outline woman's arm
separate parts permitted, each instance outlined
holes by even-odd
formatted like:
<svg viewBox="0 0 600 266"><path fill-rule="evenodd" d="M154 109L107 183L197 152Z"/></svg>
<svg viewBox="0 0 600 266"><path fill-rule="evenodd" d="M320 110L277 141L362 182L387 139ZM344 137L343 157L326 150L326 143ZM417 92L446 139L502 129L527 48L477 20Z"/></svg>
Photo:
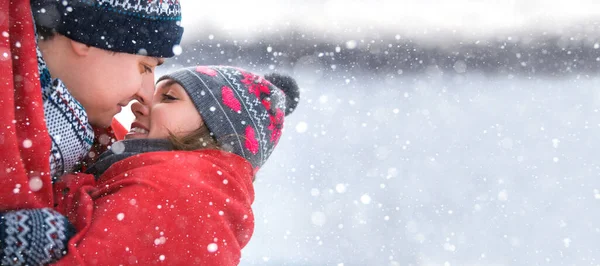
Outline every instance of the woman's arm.
<svg viewBox="0 0 600 266"><path fill-rule="evenodd" d="M127 171L106 182L97 185L97 190L86 186L76 192L69 217L81 231L70 241L68 254L55 265L114 265L136 263L143 265L163 262L169 265L238 265L241 255L241 249L249 240L253 231L253 217L251 206L250 191L225 172L221 172L206 161L204 166L199 166L182 157L182 162L162 164L131 171ZM203 168L200 171L186 171L186 161L192 165L191 169ZM210 172L204 171L208 167Z"/></svg>

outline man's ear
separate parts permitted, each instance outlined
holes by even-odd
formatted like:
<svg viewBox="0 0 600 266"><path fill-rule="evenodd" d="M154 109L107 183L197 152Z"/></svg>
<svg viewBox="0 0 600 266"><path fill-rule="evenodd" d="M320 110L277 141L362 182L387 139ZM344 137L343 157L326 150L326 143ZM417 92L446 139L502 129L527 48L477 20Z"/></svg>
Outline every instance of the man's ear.
<svg viewBox="0 0 600 266"><path fill-rule="evenodd" d="M74 53L80 56L85 56L90 53L89 52L91 48L91 47L87 45L73 40L69 40L71 47L72 48Z"/></svg>

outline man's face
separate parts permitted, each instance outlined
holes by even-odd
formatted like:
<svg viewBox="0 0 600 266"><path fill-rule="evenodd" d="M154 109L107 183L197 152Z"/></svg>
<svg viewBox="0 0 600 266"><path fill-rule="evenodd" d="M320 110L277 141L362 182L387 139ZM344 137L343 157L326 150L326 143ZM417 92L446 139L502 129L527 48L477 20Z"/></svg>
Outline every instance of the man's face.
<svg viewBox="0 0 600 266"><path fill-rule="evenodd" d="M148 101L152 99L154 87L154 73L156 66L162 64L164 60L159 58L122 53L114 53L91 46L84 57L79 57L73 69L77 74L73 82L67 86L71 93L84 107L88 115L90 124L96 126L105 127L109 126L114 116L133 99L137 99L141 101Z"/></svg>

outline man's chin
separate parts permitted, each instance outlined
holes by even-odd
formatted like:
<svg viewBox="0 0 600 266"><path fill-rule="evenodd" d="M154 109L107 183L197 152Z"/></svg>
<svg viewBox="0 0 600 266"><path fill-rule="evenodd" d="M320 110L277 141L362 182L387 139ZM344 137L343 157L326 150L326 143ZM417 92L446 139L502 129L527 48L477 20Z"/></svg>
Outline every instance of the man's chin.
<svg viewBox="0 0 600 266"><path fill-rule="evenodd" d="M94 121L90 120L89 123L92 127L96 129L99 128L105 129L110 127L112 122L112 118L110 121Z"/></svg>

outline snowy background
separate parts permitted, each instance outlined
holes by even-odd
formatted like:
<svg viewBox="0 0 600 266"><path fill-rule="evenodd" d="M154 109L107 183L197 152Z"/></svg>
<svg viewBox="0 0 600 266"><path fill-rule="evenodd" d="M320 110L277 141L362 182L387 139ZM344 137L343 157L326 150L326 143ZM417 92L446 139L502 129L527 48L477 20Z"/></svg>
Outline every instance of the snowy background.
<svg viewBox="0 0 600 266"><path fill-rule="evenodd" d="M286 119L285 133L273 155L257 176L254 207L256 222L254 237L243 251L242 265L386 265L600 265L600 40L600 2L596 0L551 1L547 0L456 0L452 1L414 0L341 1L305 0L203 1L182 0L185 32L180 54L158 70L159 75L182 66L201 64L232 64L262 73L277 71L294 75L302 88L299 108ZM132 115L123 112L118 118L128 124Z"/></svg>

